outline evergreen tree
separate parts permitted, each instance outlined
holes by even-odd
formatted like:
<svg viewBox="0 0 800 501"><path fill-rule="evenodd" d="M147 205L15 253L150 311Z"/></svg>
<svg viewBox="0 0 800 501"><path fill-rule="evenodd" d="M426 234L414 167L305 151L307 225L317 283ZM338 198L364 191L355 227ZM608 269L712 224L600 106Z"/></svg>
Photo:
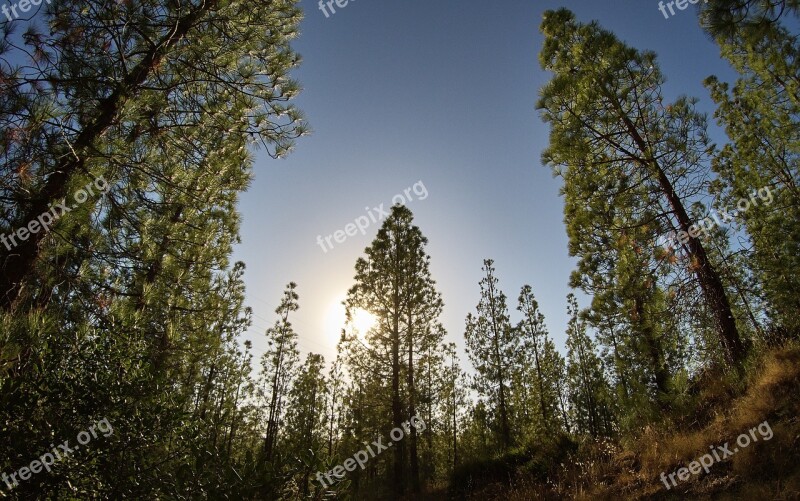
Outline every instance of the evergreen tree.
<svg viewBox="0 0 800 501"><path fill-rule="evenodd" d="M523 285L518 300L518 310L524 315L517 328L522 338L521 352L524 358L521 372L523 380L523 387L530 386L532 391L532 397L523 402L526 408L537 409L537 418L536 434L540 437L545 436L556 422L557 397L553 392L552 382L559 382L557 377L549 370L553 368L547 363L552 355L544 353L549 349L547 328L544 322L544 316L539 310L538 304L529 285Z"/></svg>
<svg viewBox="0 0 800 501"><path fill-rule="evenodd" d="M446 333L442 324L435 324L431 327L439 331L433 336L427 336L421 339L420 351L424 350L416 363L418 376L416 387L418 405L415 413L425 424L424 429L414 431L418 438L420 463L419 468L421 481L430 485L439 477L443 477L442 473L447 467L444 459L446 435L444 429L449 418L446 414L446 407L448 403L448 352L445 344L433 344L434 341L441 341Z"/></svg>
<svg viewBox="0 0 800 501"><path fill-rule="evenodd" d="M325 360L320 355L309 353L295 380L289 393L286 417L286 456L299 458L295 482L298 486L297 496L307 498L315 489L313 475L316 471L325 470L327 425L325 409L327 381L323 373Z"/></svg>
<svg viewBox="0 0 800 501"><path fill-rule="evenodd" d="M475 388L481 395L485 396L499 418L500 446L505 450L512 446L512 413L511 406L513 390L512 385L517 370L520 341L518 334L511 325L506 304L506 297L497 285L498 281L494 274L493 260L485 259L483 269L485 276L480 280L481 298L477 307L476 315L467 314L465 336L467 346L467 352L477 373L474 379Z"/></svg>
<svg viewBox="0 0 800 501"><path fill-rule="evenodd" d="M460 367L455 344L449 343L444 348L447 364L443 369L442 379L444 384L442 391L442 432L446 446L445 465L446 470L450 475L460 463L459 443L461 428L467 404L466 379L466 374Z"/></svg>
<svg viewBox="0 0 800 501"><path fill-rule="evenodd" d="M367 257L358 259L356 266L355 285L350 289L346 303L348 319L358 309L366 310L377 318L377 325L366 334L367 345L352 348L367 358L358 362L351 352L350 360L362 366L369 364L371 377L377 377L379 384L390 380L388 409L391 416L391 425L381 428L385 435L393 428L403 428L403 423L416 415L421 392L417 386L419 361L430 349L438 349L445 332L438 321L443 304L429 272L429 259L424 250L427 240L413 223L413 214L403 205L395 205L372 243L365 251ZM418 443L418 433L415 427L410 427L409 436L392 445L393 461L392 480L394 494L401 495L409 488L417 493L421 488ZM361 342L356 339L351 339L351 346Z"/></svg>
<svg viewBox="0 0 800 501"><path fill-rule="evenodd" d="M594 437L609 436L612 432L612 425L609 412L611 404L608 385L605 379L602 363L596 352L595 344L587 334L585 323L579 319L578 305L574 295L568 294L568 313L570 318L567 330L567 384L569 391L571 417L577 433L589 434Z"/></svg>
<svg viewBox="0 0 800 501"><path fill-rule="evenodd" d="M0 54L19 56L18 63L4 69L0 77L3 87L0 112L4 129L1 136L6 154L1 173L5 204L0 225L4 234L26 225L90 180L102 177L120 192L140 179L152 188L170 180L151 160L167 153L188 169L214 174L213 166L202 163L210 154L204 139L214 134L228 146L218 153L235 153L243 141L257 139L275 155L282 154L303 130L297 111L282 104L296 95L298 87L286 74L299 60L289 47L301 15L293 0L255 6L242 1L187 4L141 1L112 4L97 0L77 4L58 0L43 12L50 29L48 38L33 25L23 47L3 44ZM56 221L50 231L38 231L15 247L0 246L0 306L5 311L47 302L60 269L78 268L86 252L70 255L57 236L81 217L76 212ZM5 35L15 23L3 23L0 28Z"/></svg>
<svg viewBox="0 0 800 501"><path fill-rule="evenodd" d="M569 434L571 430L567 414L568 404L566 378L566 360L556 348L552 339L547 339L544 344L542 362L544 381L544 390L546 394L551 396L555 404L554 412L560 416L561 421L557 424L553 423L553 429L558 430L562 430Z"/></svg>
<svg viewBox="0 0 800 501"><path fill-rule="evenodd" d="M257 431L251 392L249 348L242 354L235 340L249 325L249 310L243 307L242 265L229 263L232 245L238 241L237 195L247 187L251 174L247 147L259 140L276 157L303 131L297 111L284 105L298 90L287 74L299 60L289 46L301 15L293 1L252 6L238 1L185 4L139 1L116 3L89 1L78 4L56 0L39 14L48 24L47 38L34 24L19 44L0 43L0 140L5 158L0 170L3 205L0 226L3 235L27 225L63 198L72 209L55 220L49 231L40 231L12 248L0 244L0 337L2 420L11 438L0 455L14 462L40 454L56 437L67 438L105 416L116 432L86 450L86 456L62 463L55 475L41 475L15 492L15 496L126 498L219 498L248 492L257 482L251 454ZM94 190L82 201L75 194L89 186ZM1 22L4 41L14 24Z"/></svg>
<svg viewBox="0 0 800 501"><path fill-rule="evenodd" d="M570 11L563 9L546 12L542 25L545 41L540 57L542 67L556 74L542 91L539 106L546 121L551 124L550 145L543 154L543 162L568 178L564 190L578 204L581 195L599 192L579 219L568 218L571 241L580 230L593 234L597 228L615 230L617 242L629 228L639 228L651 237L674 227L686 234L686 263L695 274L707 307L713 318L727 361L738 368L747 353L746 345L740 336L725 288L704 244L700 239L687 209L687 202L704 188L691 181L698 177L702 179L709 150L705 118L694 110L694 101L682 98L673 105L662 108L661 87L663 79L652 53L639 53L593 23L586 25L578 23ZM625 203L636 194L645 196L643 203L651 209L641 212ZM593 249L586 249L583 266L590 268L603 258ZM592 206L604 201L617 211L610 216ZM585 254L576 241L570 249L572 254ZM602 244L609 245L608 237L601 232ZM635 245L639 239L627 237L628 243Z"/></svg>
<svg viewBox="0 0 800 501"><path fill-rule="evenodd" d="M261 360L263 382L262 387L262 394L267 404L266 431L264 439L263 457L266 462L273 462L284 412L284 401L287 397L291 382L295 375L299 361L299 355L296 342L297 336L289 320L289 314L299 308L297 301L299 297L295 291L297 285L293 282L288 284L284 292L280 303L275 312L279 317L274 326L267 330L268 348L263 355Z"/></svg>
<svg viewBox="0 0 800 501"><path fill-rule="evenodd" d="M725 30L716 37L722 54L741 75L732 87L714 77L707 79L706 84L718 106L715 116L731 140L715 159L714 169L720 175L716 190L721 196L718 205L736 215L736 221L742 224L749 237L744 249L766 301L769 316L774 324L770 341L800 336L800 223L800 100L800 85L798 81L800 41L781 21L771 18L776 10L770 7L761 13L748 13L730 30ZM796 2L791 10L797 16Z"/></svg>
<svg viewBox="0 0 800 501"><path fill-rule="evenodd" d="M800 1L796 0L716 0L712 2L705 2L701 4L701 20L705 29L714 37L734 38L742 35L751 36L758 36L772 29L784 19L789 16L797 18L800 11Z"/></svg>
<svg viewBox="0 0 800 501"><path fill-rule="evenodd" d="M479 398L477 402L471 402L467 410L460 442L462 451L463 462L481 460L492 455L497 449L496 440L492 433L491 412L487 407L486 401Z"/></svg>

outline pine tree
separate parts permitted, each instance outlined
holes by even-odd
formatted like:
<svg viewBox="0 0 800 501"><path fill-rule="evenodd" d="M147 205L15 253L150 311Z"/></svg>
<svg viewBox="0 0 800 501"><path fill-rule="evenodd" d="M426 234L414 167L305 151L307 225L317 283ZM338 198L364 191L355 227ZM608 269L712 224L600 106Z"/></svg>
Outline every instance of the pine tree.
<svg viewBox="0 0 800 501"><path fill-rule="evenodd" d="M285 104L298 90L287 74L299 61L289 46L301 14L293 1L254 5L236 1L189 4L132 1L115 4L90 0L79 5L57 0L42 15L50 32L46 38L35 25L23 39L25 45L2 44L0 53L8 65L0 69L0 140L5 157L0 171L4 208L0 222L3 235L26 225L62 199L74 209L13 249L0 244L3 263L0 273L0 352L6 363L0 376L3 421L15 441L4 446L3 457L34 456L44 440L70 436L104 416L121 432L95 444L83 461L64 462L61 473L24 486L19 496L62 497L66 491L104 498L223 498L240 494L252 488L255 469L248 457L257 430L252 407L249 350L240 354L234 339L249 325L249 311L243 307L242 265L230 265L231 246L238 240L237 198L251 180L248 147L259 141L276 157L303 131L298 112ZM94 190L82 201L74 195L89 185ZM4 37L12 25L0 23Z"/></svg>
<svg viewBox="0 0 800 501"><path fill-rule="evenodd" d="M476 390L487 399L499 417L500 445L505 450L512 446L512 415L511 404L513 391L512 384L518 365L520 342L518 334L511 326L506 303L506 297L497 285L498 281L494 274L493 260L485 259L483 269L485 276L480 280L481 298L477 307L476 315L467 314L465 336L467 346L467 352L477 373L474 381Z"/></svg>
<svg viewBox="0 0 800 501"><path fill-rule="evenodd" d="M459 448L460 425L467 405L466 380L466 374L460 367L455 344L449 343L444 348L447 364L444 368L442 376L444 384L442 391L442 432L445 438L446 448L447 453L445 457L446 465L446 471L451 474L460 463Z"/></svg>
<svg viewBox="0 0 800 501"><path fill-rule="evenodd" d="M701 4L701 22L704 27L713 37L734 38L743 34L747 36L758 36L772 29L790 15L797 18L800 11L800 1L796 0L717 0L713 2L705 2Z"/></svg>
<svg viewBox="0 0 800 501"><path fill-rule="evenodd" d="M432 346L437 349L445 332L438 321L443 305L429 272L429 259L424 250L427 240L413 223L413 215L405 206L395 205L372 243L365 251L367 257L358 259L356 266L355 285L350 289L346 303L348 319L358 309L366 310L378 318L378 324L366 335L367 345L356 349L367 358L358 362L351 352L349 359L363 367L365 363L370 365L369 371L383 384L387 375L391 386L389 408L392 424L383 431L398 427L416 415L420 395L417 370L420 360ZM393 490L396 495L404 493L407 487L417 493L421 487L417 429L411 426L409 436L393 445ZM376 371L385 371L386 376L376 375ZM352 339L351 346L358 340Z"/></svg>
<svg viewBox="0 0 800 501"><path fill-rule="evenodd" d="M597 227L616 231L615 241L622 237L619 231L638 227L651 236L674 227L688 235L684 249L687 264L695 275L707 307L713 316L721 346L730 365L739 367L747 352L736 325L727 292L686 208L688 200L704 187L691 183L694 178L703 176L710 149L704 117L694 110L695 101L683 98L663 109L661 87L663 79L652 53L639 53L593 23L586 25L577 23L572 12L562 9L545 13L541 29L546 39L540 57L541 66L556 75L542 90L539 105L545 120L551 125L550 144L543 156L544 163L551 166L556 174L570 176L564 191L576 190L574 204L580 204L579 196L597 191L581 219L569 219L571 241L581 228L587 233L594 233ZM626 211L631 192L642 195L650 212ZM605 200L617 212L603 220L605 213L596 209ZM584 266L594 267L593 260L602 261L602 256L591 256L587 251ZM570 250L571 254L585 254L575 241ZM611 242L603 234L604 242L607 247ZM628 239L629 243L636 244L638 239Z"/></svg>
<svg viewBox="0 0 800 501"><path fill-rule="evenodd" d="M298 309L298 295L295 291L297 285L292 282L287 285L279 305L275 311L279 318L273 327L268 329L266 333L269 346L262 357L263 395L267 402L266 433L264 439L263 457L266 462L272 462L277 445L284 411L284 401L287 397L291 382L294 377L299 361L299 355L296 342L297 336L289 320L289 314Z"/></svg>
<svg viewBox="0 0 800 501"><path fill-rule="evenodd" d="M329 459L335 456L337 450L335 447L339 442L342 425L344 383L343 378L343 369L342 346L340 342L337 346L337 356L330 368L328 379L329 386L326 395L326 399L327 445L327 458Z"/></svg>
<svg viewBox="0 0 800 501"><path fill-rule="evenodd" d="M800 131L800 84L797 79L800 63L796 56L800 48L800 42L772 7L765 9L761 3L756 10L745 14L729 28L709 28L721 48L722 55L741 76L732 87L711 76L705 82L718 106L715 116L731 140L715 159L714 169L720 175L716 191L722 196L719 205L736 215L736 220L744 226L750 239L744 250L763 292L776 339L800 336L800 277L800 223ZM797 5L795 1L789 11L797 18ZM707 14L718 15L716 8Z"/></svg>
<svg viewBox="0 0 800 501"><path fill-rule="evenodd" d="M555 404L553 412L560 417L561 421L557 423L553 422L553 430L562 430L569 434L571 430L567 413L568 405L568 401L566 389L566 361L562 354L557 350L555 344L552 339L547 339L544 344L543 348L542 367L542 373L544 377L544 391Z"/></svg>
<svg viewBox="0 0 800 501"><path fill-rule="evenodd" d="M140 2L111 5L95 0L79 4L58 1L46 14L51 35L46 39L35 26L19 51L20 60L36 53L35 61L19 63L0 74L4 95L0 109L6 133L2 135L7 158L2 168L4 198L16 201L3 215L0 226L5 234L29 223L89 181L102 177L120 192L137 178L149 179L153 187L168 179L148 160L170 151L177 163L212 174L216 172L201 163L209 154L203 139L214 132L233 152L243 141L257 139L275 155L282 154L303 130L297 110L281 104L295 96L298 87L286 74L299 60L289 47L301 15L293 0L255 6L241 1L223 3L213 0L199 4L163 4L159 2ZM58 231L39 231L12 248L0 246L0 306L5 311L47 301L54 281L48 274L79 263L82 257L59 252ZM80 219L78 214L66 214L51 230ZM2 51L12 50L12 45L4 45ZM4 33L11 26L3 22Z"/></svg>
<svg viewBox="0 0 800 501"><path fill-rule="evenodd" d="M529 285L523 285L519 296L517 309L524 315L517 328L522 337L521 349L524 359L522 363L523 386L531 385L534 397L523 403L528 408L537 408L540 419L537 428L537 434L542 437L555 421L554 411L557 408L548 384L545 363L545 351L548 340L547 328L544 322L544 316L539 310L538 304Z"/></svg>
<svg viewBox="0 0 800 501"><path fill-rule="evenodd" d="M609 409L611 402L609 398L608 385L605 379L602 363L596 352L595 344L587 334L585 323L579 319L578 305L574 295L568 294L568 313L570 318L567 330L567 385L569 389L570 408L577 433L589 434L594 437L609 436L612 432Z"/></svg>
<svg viewBox="0 0 800 501"><path fill-rule="evenodd" d="M416 431L420 459L419 463L420 479L423 484L430 484L439 478L444 478L443 472L447 467L444 458L444 442L446 438L444 428L449 417L445 415L447 402L447 388L448 354L446 346L440 342L446 334L444 327L438 323L430 326L437 331L435 335L422 338L418 344L420 355L416 363L418 377L416 381L417 404L415 415L425 423L424 429Z"/></svg>
<svg viewBox="0 0 800 501"><path fill-rule="evenodd" d="M325 407L327 392L327 382L324 376L324 359L320 355L309 353L303 365L299 370L288 396L286 419L286 458L299 457L298 472L294 481L299 485L298 495L306 499L314 488L312 484L312 474L316 471L324 470L325 464L326 432L326 418Z"/></svg>

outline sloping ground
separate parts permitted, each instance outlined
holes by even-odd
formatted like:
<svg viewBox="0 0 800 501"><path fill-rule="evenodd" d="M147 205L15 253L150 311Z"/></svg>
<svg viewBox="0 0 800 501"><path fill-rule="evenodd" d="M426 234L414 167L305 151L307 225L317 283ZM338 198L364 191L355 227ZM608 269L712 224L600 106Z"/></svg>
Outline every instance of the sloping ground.
<svg viewBox="0 0 800 501"><path fill-rule="evenodd" d="M590 498L662 499L800 499L800 358L800 348L793 347L767 354L743 394L728 403L718 397L719 391L707 382L705 401L712 403L710 409L701 407L699 414L705 424L696 429L683 429L652 431L644 433L629 450L615 455L613 459L619 470L609 485L588 490ZM695 475L684 472L685 482L674 476L674 482L663 478L703 456L708 468Z"/></svg>
<svg viewBox="0 0 800 501"><path fill-rule="evenodd" d="M796 500L800 499L800 353L800 347L793 346L771 352L764 356L743 390L737 391L717 378L708 375L699 384L692 415L678 420L671 428L647 429L636 439L622 446L608 441L579 444L577 451L551 471L550 482L537 481L524 475L515 475L512 488L490 485L461 499L502 499L511 501L544 499L685 500ZM691 474L690 466L700 473Z"/></svg>

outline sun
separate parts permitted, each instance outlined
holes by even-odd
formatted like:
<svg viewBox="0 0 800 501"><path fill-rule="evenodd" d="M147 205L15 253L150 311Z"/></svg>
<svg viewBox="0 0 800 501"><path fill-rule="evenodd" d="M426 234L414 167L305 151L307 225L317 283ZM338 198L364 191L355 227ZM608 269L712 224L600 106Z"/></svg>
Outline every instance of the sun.
<svg viewBox="0 0 800 501"><path fill-rule="evenodd" d="M325 325L328 338L337 343L340 338L342 328L347 328L348 333L353 332L362 338L377 322L376 317L366 310L359 308L354 311L350 323L346 325L346 311L343 302L346 297L342 296L334 301L328 309Z"/></svg>
<svg viewBox="0 0 800 501"><path fill-rule="evenodd" d="M354 313L352 320L352 325L358 332L362 336L367 333L370 329L376 325L378 319L373 314L363 309L358 308Z"/></svg>

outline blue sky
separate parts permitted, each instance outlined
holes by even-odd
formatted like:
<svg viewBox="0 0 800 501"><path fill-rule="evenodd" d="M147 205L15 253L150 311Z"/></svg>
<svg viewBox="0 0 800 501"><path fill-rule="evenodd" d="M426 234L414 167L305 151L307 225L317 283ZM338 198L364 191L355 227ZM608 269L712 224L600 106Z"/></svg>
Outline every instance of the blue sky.
<svg viewBox="0 0 800 501"><path fill-rule="evenodd" d="M421 181L429 195L422 201L415 197L407 205L429 243L432 273L445 302L443 321L449 340L463 347L464 318L478 303L482 261L491 257L516 322L516 299L523 284L531 284L552 335L561 350L565 339L567 282L575 261L568 256L560 183L539 161L549 135L535 108L539 88L550 78L537 63L542 41L538 29L543 11L566 6L585 22L595 19L633 47L655 51L667 81L666 94L671 100L684 93L701 98L701 108L711 113L714 109L701 80L713 73L728 81L734 78L715 46L698 27L694 6L665 20L655 0L498 1L351 0L347 6L326 18L314 2L301 0L306 15L295 47L304 60L295 75L304 90L297 100L314 132L298 141L295 151L287 159L275 160L256 152L255 180L240 202L242 244L236 247L234 259L246 262L247 299L256 316L245 338L253 341L257 355L265 350L264 330L276 320L273 311L287 282L297 281L301 309L293 316L301 351L322 353L329 362L335 355L335 333L340 326L331 324L331 308L353 283L354 264L380 227L375 223L324 253L316 241L318 235L329 236L383 203L388 210L393 196ZM582 307L589 299L578 293Z"/></svg>

